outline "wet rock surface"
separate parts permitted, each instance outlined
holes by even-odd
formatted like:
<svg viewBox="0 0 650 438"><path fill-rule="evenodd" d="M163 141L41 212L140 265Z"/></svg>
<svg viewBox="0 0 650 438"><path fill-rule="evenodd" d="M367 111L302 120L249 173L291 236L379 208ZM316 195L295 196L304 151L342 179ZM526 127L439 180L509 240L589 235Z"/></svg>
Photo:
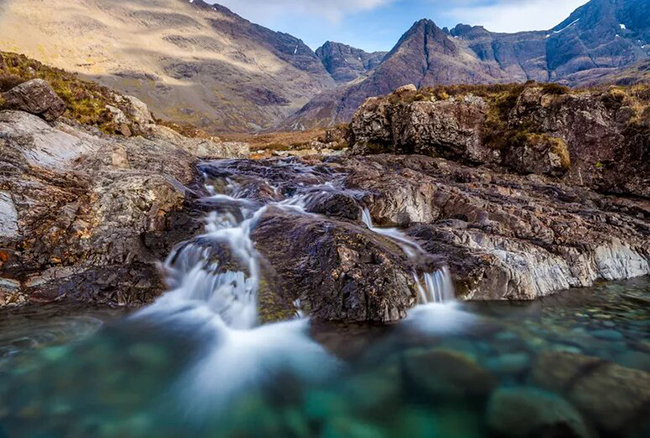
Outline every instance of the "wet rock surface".
<svg viewBox="0 0 650 438"><path fill-rule="evenodd" d="M269 261L283 281L283 289L295 300L299 300L303 310L317 319L330 320L387 322L397 321L405 317L407 310L414 306L417 300L416 288L408 261L402 251L395 243L376 235L360 225L311 216L304 217L287 214L281 211L270 209L262 218L252 237L261 254Z"/></svg>
<svg viewBox="0 0 650 438"><path fill-rule="evenodd" d="M13 95L25 97L23 106L10 105L27 111L0 111L0 243L0 305L69 300L108 304L135 305L149 302L166 288L156 264L164 259L174 245L198 233L201 228L202 213L192 207L196 189L202 190L196 166L198 156L222 157L243 155L243 148L223 146L210 140L188 139L166 128L156 125L145 105L135 99L130 103L137 113L138 132L148 132L148 137L107 136L94 129L69 122L52 121L61 113L58 96L42 81L30 81L12 90Z"/></svg>

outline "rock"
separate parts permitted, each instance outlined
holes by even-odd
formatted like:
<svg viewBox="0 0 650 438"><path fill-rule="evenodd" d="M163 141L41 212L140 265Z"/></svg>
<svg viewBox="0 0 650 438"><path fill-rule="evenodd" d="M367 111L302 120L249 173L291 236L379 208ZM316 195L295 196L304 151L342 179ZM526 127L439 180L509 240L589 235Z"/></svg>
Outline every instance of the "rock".
<svg viewBox="0 0 650 438"><path fill-rule="evenodd" d="M410 92L414 92L418 91L416 85L412 84L408 84L397 88L397 89L393 92L398 95Z"/></svg>
<svg viewBox="0 0 650 438"><path fill-rule="evenodd" d="M446 400L450 398L459 399L479 399L487 397L493 388L496 381L494 377L471 358L457 351L441 349L433 349L429 350L411 350L406 352L403 358L403 365L406 373L412 384L421 389L430 396Z"/></svg>
<svg viewBox="0 0 650 438"><path fill-rule="evenodd" d="M170 139L97 135L95 130L59 122L51 125L35 115L20 111L1 111L0 184L0 268L2 302L6 305L16 302L66 300L125 305L137 305L150 302L165 288L156 264L168 255L173 246L198 234L201 228L201 213L194 209L192 188L199 190L195 156L186 151L182 135ZM224 150L224 157L231 152Z"/></svg>
<svg viewBox="0 0 650 438"><path fill-rule="evenodd" d="M398 246L362 227L345 222L311 216L293 215L277 209L269 209L261 219L252 236L258 251L269 261L284 282L284 301L292 302L298 299L305 310L316 320L363 321L386 322L396 321L406 316L406 311L415 305L417 293L410 264Z"/></svg>
<svg viewBox="0 0 650 438"><path fill-rule="evenodd" d="M614 342L619 342L624 340L624 336L618 331L611 329L604 329L600 330L592 331L591 334L596 338Z"/></svg>
<svg viewBox="0 0 650 438"><path fill-rule="evenodd" d="M340 193L325 193L319 196L314 196L309 202L306 207L307 211L318 214L336 218L347 219L353 221L359 221L361 218L361 210L356 200L346 194Z"/></svg>
<svg viewBox="0 0 650 438"><path fill-rule="evenodd" d="M566 186L546 177L532 178L466 166L450 160L413 155L373 155L365 157L331 158L328 163L345 174L345 187L365 194L361 200L369 209L374 223L383 226L409 228L405 231L433 256L445 260L450 266L453 276L458 279L457 289L464 298L478 300L530 300L572 287L588 287L598 279L624 279L650 274L649 223L632 212L640 212L644 219L650 216L650 205L644 200L614 200L590 190Z"/></svg>
<svg viewBox="0 0 650 438"><path fill-rule="evenodd" d="M521 373L527 370L530 365L530 358L528 354L524 353L510 353L508 354L501 354L495 359L488 361L488 368L500 373L513 374Z"/></svg>
<svg viewBox="0 0 650 438"><path fill-rule="evenodd" d="M25 82L2 94L5 109L9 109L25 111L40 116L50 122L54 121L64 113L66 109L66 104L56 93L47 82L41 79L34 79L29 81Z"/></svg>
<svg viewBox="0 0 650 438"><path fill-rule="evenodd" d="M591 436L585 423L579 412L570 404L556 395L532 388L500 388L492 394L488 403L487 412L487 424L499 436L517 438L534 437L538 436L583 438Z"/></svg>
<svg viewBox="0 0 650 438"><path fill-rule="evenodd" d="M10 193L6 192L0 192L0 242L4 239L10 239L16 236L18 232L17 213Z"/></svg>
<svg viewBox="0 0 650 438"><path fill-rule="evenodd" d="M505 88L501 95L487 88L477 91L483 95L478 96L469 91L450 96L443 91L421 90L417 93L400 90L385 97L368 99L356 112L350 124L349 141L355 153L362 154L381 153L420 154L451 159L466 164L482 164L494 167L501 166L517 173L552 176L569 184L589 187L604 193L628 194L647 198L650 194L647 176L650 172L650 165L644 155L650 135L650 125L646 115L647 99L635 97L634 93L620 89L588 91L554 92L552 86L527 86Z"/></svg>
<svg viewBox="0 0 650 438"><path fill-rule="evenodd" d="M596 423L599 428L610 434L621 436L643 430L649 426L648 421L650 414L650 373L640 370L627 368L595 358L572 353L558 352L546 352L541 354L534 369L533 380L537 386L562 394L588 418Z"/></svg>

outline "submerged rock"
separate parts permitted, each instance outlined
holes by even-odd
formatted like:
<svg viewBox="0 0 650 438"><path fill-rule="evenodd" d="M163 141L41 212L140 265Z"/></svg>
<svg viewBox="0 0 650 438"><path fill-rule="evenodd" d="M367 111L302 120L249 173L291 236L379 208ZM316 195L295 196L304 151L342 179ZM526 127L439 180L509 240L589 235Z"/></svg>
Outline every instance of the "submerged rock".
<svg viewBox="0 0 650 438"><path fill-rule="evenodd" d="M628 368L596 358L565 352L545 352L539 357L533 373L533 381L538 386L562 394L601 429L608 433L624 435L646 430L650 425L650 373L640 370Z"/></svg>
<svg viewBox="0 0 650 438"><path fill-rule="evenodd" d="M499 436L517 438L540 437L564 437L585 438L591 436L581 415L573 406L559 396L536 389L524 387L520 388L500 388L492 394L487 407L487 424Z"/></svg>
<svg viewBox="0 0 650 438"><path fill-rule="evenodd" d="M479 399L487 397L496 383L496 379L486 370L481 367L474 359L462 353L452 350L439 349L425 350L409 350L404 356L403 363L406 374L411 382L430 396L445 399L449 398L460 399Z"/></svg>

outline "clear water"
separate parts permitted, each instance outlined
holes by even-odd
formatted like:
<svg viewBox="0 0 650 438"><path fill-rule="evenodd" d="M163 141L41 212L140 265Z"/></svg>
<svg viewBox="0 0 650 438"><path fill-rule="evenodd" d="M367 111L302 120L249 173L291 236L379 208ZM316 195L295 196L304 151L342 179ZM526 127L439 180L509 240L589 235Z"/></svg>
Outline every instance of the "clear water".
<svg viewBox="0 0 650 438"><path fill-rule="evenodd" d="M294 320L261 326L256 301L261 278L259 257L250 234L268 208L283 209L287 214L310 215L308 204L338 193L353 197L369 229L397 242L415 263L427 254L398 230L376 228L358 193L345 188L339 175L294 161L278 162L271 168L240 167L236 160L201 164L209 196L201 200L210 207L204 234L175 248L163 265L171 289L150 306L128 315L118 311L50 306L4 311L0 320L0 438L116 437L494 437L646 436L650 431L646 418L650 417L650 279L604 284L590 290L574 291L533 304L455 303L448 270L412 272L420 286L421 302L403 322L390 326L316 324L305 318L297 299Z"/></svg>
<svg viewBox="0 0 650 438"><path fill-rule="evenodd" d="M417 307L405 321L389 327L349 325L318 325L302 320L225 333L214 329L211 316L198 308L181 310L192 314L192 318L183 318L176 313L168 318L123 316L120 312L53 307L31 308L2 315L0 346L0 437L13 437L476 437L503 436L488 428L489 397L498 387L533 387L536 363L541 354L557 351L596 357L650 373L650 279L642 278L626 282L605 283L591 289L574 290L535 303L521 304L501 303L433 304ZM612 432L600 425L608 419L583 413L589 436L648 436L647 419L630 418L638 427L622 432ZM604 386L601 398L617 400L616 388Z"/></svg>

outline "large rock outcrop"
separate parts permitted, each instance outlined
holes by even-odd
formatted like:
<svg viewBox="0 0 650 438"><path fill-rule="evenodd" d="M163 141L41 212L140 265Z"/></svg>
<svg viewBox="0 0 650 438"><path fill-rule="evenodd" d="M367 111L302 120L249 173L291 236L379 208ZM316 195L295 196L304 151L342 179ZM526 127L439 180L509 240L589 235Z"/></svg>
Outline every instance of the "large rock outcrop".
<svg viewBox="0 0 650 438"><path fill-rule="evenodd" d="M413 153L446 158L474 165L486 164L523 174L542 174L556 177L565 183L593 188L601 192L650 197L650 117L647 86L634 89L613 88L599 91L570 92L556 85L533 86L475 87L425 90L401 89L386 97L368 99L355 115L350 126L352 143L358 153Z"/></svg>
<svg viewBox="0 0 650 438"><path fill-rule="evenodd" d="M451 160L417 155L380 154L363 157L338 157L288 161L266 160L262 161L236 160L201 169L216 188L236 184L238 197L257 203L285 202L297 194L302 195L296 200L308 214L289 213L277 208L266 210L253 234L253 239L274 278L273 282L285 302L299 300L318 317L328 319L390 321L402 316L409 303L415 304L411 279L414 273L430 272L447 263L455 282L458 297L469 300L533 300L568 288L590 286L599 279L616 280L650 274L650 201L605 195L588 188L569 186L550 176L524 175L465 165ZM366 208L375 226L397 228L425 251L417 257L405 258L403 249L396 247L396 240L382 236L365 226L360 212Z"/></svg>
<svg viewBox="0 0 650 438"><path fill-rule="evenodd" d="M245 152L245 147L225 146L208 139L189 139L154 123L146 106L134 98L130 104L140 108L140 117L128 119L140 124L139 129L149 134L149 138L104 135L96 129L70 122L57 122L52 120L60 111L57 96L45 82L21 85L5 95L23 96L23 101L37 103L18 107L28 111L0 111L0 306L31 301L78 300L88 302L118 304L139 304L148 302L165 289L156 264L167 255L173 245L196 234L201 228L201 215L192 209L193 190L201 187L196 165L198 156L223 157L239 156Z"/></svg>
<svg viewBox="0 0 650 438"><path fill-rule="evenodd" d="M572 287L585 287L600 279L615 280L650 274L650 203L643 199L616 198L584 188L572 187L538 175L523 176L463 165L453 161L416 155L378 155L360 158L336 159L335 163L347 172L346 187L364 192L363 203L367 205L375 223L384 226L401 228L424 247L430 254L447 260L456 279L459 293L467 299L493 299L530 300Z"/></svg>

